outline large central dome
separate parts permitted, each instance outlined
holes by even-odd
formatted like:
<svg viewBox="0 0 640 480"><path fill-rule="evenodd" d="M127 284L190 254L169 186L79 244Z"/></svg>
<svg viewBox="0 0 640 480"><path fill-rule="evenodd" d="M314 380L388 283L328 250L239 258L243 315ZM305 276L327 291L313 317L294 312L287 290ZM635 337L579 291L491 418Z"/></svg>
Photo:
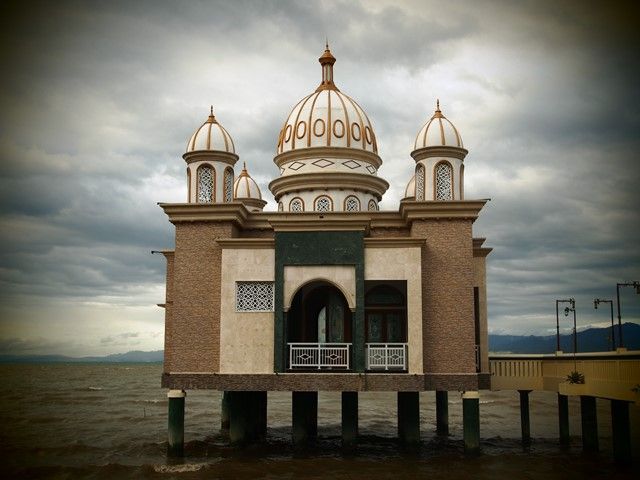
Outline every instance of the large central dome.
<svg viewBox="0 0 640 480"><path fill-rule="evenodd" d="M314 92L306 96L295 105L286 120L279 134L275 163L280 169L280 177L272 182L269 187L279 203L279 211L347 211L376 210L378 202L388 187L388 183L376 175L382 161L377 154L377 143L371 122L362 108L351 98L339 90L334 83L333 66L336 60L327 46L319 61L322 66L322 81Z"/></svg>

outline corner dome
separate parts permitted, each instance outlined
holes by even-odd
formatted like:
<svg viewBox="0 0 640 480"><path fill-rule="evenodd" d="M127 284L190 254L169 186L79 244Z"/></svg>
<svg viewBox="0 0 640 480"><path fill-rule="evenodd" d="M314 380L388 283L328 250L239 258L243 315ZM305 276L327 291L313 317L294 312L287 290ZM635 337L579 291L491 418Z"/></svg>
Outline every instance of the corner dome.
<svg viewBox="0 0 640 480"><path fill-rule="evenodd" d="M410 198L414 198L415 196L415 184L416 178L415 173L414 173L407 185L403 198L407 199Z"/></svg>
<svg viewBox="0 0 640 480"><path fill-rule="evenodd" d="M298 102L293 108L280 131L277 148L277 154L299 149L314 147L343 147L363 150L377 154L377 143L371 122L362 108L351 98L339 90L333 82L333 65L336 60L331 53L327 44L324 54L318 59L322 66L322 82L315 91Z"/></svg>
<svg viewBox="0 0 640 480"><path fill-rule="evenodd" d="M257 184L248 173L246 166L244 163L243 169L238 177L235 181L233 191L235 199L255 199L262 200L261 192Z"/></svg>
<svg viewBox="0 0 640 480"><path fill-rule="evenodd" d="M235 154L235 147L232 139L227 131L216 119L213 113L213 107L211 107L210 114L207 119L192 135L187 145L186 153L202 151L215 151Z"/></svg>
<svg viewBox="0 0 640 480"><path fill-rule="evenodd" d="M414 150L429 147L453 147L464 148L461 136L456 128L442 113L440 109L439 100L437 100L436 109L432 117L420 130L416 138L414 146Z"/></svg>

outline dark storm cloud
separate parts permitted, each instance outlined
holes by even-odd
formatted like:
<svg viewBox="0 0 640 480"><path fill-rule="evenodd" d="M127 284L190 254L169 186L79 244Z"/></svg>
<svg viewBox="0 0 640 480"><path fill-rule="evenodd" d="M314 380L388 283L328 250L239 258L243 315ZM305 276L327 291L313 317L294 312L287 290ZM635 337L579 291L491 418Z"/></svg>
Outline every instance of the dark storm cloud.
<svg viewBox="0 0 640 480"><path fill-rule="evenodd" d="M0 7L0 62L12 68L0 78L0 227L0 277L4 316L58 299L113 306L112 318L141 315L127 309L160 302L165 260L148 252L173 246L172 227L155 203L184 201L184 163L180 157L193 130L205 120L210 102L234 139L239 155L272 203L266 184L278 174L272 161L279 129L296 101L316 88L320 73L317 61L327 35L336 58L336 84L361 104L374 124L384 164L379 173L392 184L382 206L395 208L414 167L409 155L416 132L432 113L435 99L440 96L447 116L459 127L470 153L465 163L467 198L492 198L474 228L495 249L489 260L490 327L497 330L542 332L554 322L554 298L576 295L583 324L603 319L588 306L593 296L610 295L615 282L640 276L637 165L640 92L635 85L640 72L637 4L629 2L615 8L572 2L465 2L443 5L439 2L273 1L195 2L67 2L5 3ZM114 346L131 329L113 319L79 342ZM625 305L634 316L636 297L625 297ZM43 326L68 321L62 312ZM158 309L156 330L162 331L162 314Z"/></svg>

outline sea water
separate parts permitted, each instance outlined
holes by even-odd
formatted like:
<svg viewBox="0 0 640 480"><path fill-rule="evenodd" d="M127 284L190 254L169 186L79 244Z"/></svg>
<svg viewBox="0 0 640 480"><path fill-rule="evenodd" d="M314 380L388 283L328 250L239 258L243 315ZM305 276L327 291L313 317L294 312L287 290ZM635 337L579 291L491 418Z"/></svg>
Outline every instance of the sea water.
<svg viewBox="0 0 640 480"><path fill-rule="evenodd" d="M171 460L166 459L167 407L166 389L160 387L161 364L25 364L0 366L0 478L193 479L309 478L320 479L444 478L449 479L549 479L636 478L640 449L640 407L630 406L632 444L635 466L619 467L613 463L609 401L597 400L600 453L586 455L581 452L579 402L575 397L569 400L571 443L567 448L558 444L557 398L553 392L534 392L530 393L531 445L523 448L521 440L518 392L481 392L481 455L465 456L462 439L462 404L459 392L449 392L449 438L439 438L435 433L435 393L420 393L422 445L408 450L397 442L396 395L390 392L359 394L360 441L354 450L343 450L340 441L340 392L320 392L318 406L318 442L312 446L296 449L291 442L291 393L271 391L268 395L268 434L265 442L240 448L230 446L225 436L220 434L220 393L211 391L187 391L185 418L185 459Z"/></svg>

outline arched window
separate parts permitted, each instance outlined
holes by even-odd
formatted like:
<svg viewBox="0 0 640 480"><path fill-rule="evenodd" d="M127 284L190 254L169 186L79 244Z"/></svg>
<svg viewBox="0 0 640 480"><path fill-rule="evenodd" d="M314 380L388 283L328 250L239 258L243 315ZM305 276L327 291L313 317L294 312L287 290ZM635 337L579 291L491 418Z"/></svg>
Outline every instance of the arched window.
<svg viewBox="0 0 640 480"><path fill-rule="evenodd" d="M280 202L278 204L278 210L279 212L283 212L284 206L283 208L283 204L284 203Z"/></svg>
<svg viewBox="0 0 640 480"><path fill-rule="evenodd" d="M226 168L224 172L224 202L233 202L233 190L234 176L232 168Z"/></svg>
<svg viewBox="0 0 640 480"><path fill-rule="evenodd" d="M421 164L416 165L415 182L415 201L423 201L425 198L425 167Z"/></svg>
<svg viewBox="0 0 640 480"><path fill-rule="evenodd" d="M358 198L354 196L348 196L345 200L345 206L344 210L348 212L356 212L360 211L360 202Z"/></svg>
<svg viewBox="0 0 640 480"><path fill-rule="evenodd" d="M461 165L460 169L459 186L459 199L462 200L464 199L464 165Z"/></svg>
<svg viewBox="0 0 640 480"><path fill-rule="evenodd" d="M441 162L436 165L435 170L435 200L452 200L452 166L447 162Z"/></svg>
<svg viewBox="0 0 640 480"><path fill-rule="evenodd" d="M289 211L292 212L304 212L304 204L302 200L302 199L296 197L296 198L292 199L289 205Z"/></svg>
<svg viewBox="0 0 640 480"><path fill-rule="evenodd" d="M375 200L371 199L370 199L368 203L368 211L376 211L378 210L378 206Z"/></svg>
<svg viewBox="0 0 640 480"><path fill-rule="evenodd" d="M189 167L187 167L187 175L188 191L188 195L187 202L189 203L192 201L191 196L191 171Z"/></svg>
<svg viewBox="0 0 640 480"><path fill-rule="evenodd" d="M332 211L332 203L330 198L326 196L320 196L322 197L318 197L315 201L315 211L322 212L327 212Z"/></svg>
<svg viewBox="0 0 640 480"><path fill-rule="evenodd" d="M197 203L211 203L215 201L215 171L210 165L201 165L197 171Z"/></svg>

